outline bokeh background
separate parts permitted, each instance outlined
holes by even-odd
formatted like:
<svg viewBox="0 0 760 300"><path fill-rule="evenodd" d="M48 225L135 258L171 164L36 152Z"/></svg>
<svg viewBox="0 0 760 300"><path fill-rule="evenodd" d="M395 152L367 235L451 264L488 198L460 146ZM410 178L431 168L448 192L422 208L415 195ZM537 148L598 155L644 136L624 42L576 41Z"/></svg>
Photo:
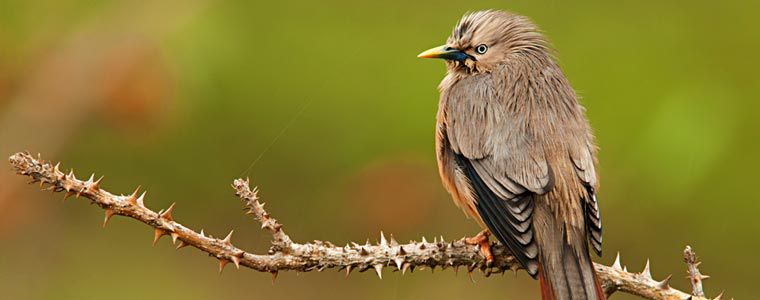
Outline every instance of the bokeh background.
<svg viewBox="0 0 760 300"><path fill-rule="evenodd" d="M760 78L758 1L366 1L27 1L0 1L0 155L27 150L76 168L81 177L93 173L105 175L104 187L116 193L129 193L139 184L148 190L147 205L157 210L177 201L176 220L219 237L234 229L234 242L249 250L264 252L270 237L243 213L228 184L236 177L251 176L272 214L282 221L293 238L329 240L338 244L377 238L380 230L404 240L441 235L451 240L479 231L453 204L439 182L434 156L433 131L438 94L435 88L446 71L442 62L415 58L420 51L442 43L463 12L487 8L503 8L527 15L540 25L559 52L559 61L586 106L601 148L601 201L605 230L604 256L597 261L610 264L618 250L629 269L639 271L650 257L656 279L674 273L674 286L688 290L681 250L690 243L704 261L702 270L713 277L706 282L707 293L713 296L725 289L728 296L752 300L757 277L760 199L756 189L760 147ZM100 227L103 212L81 200L60 201L62 195L42 193L5 167L0 174L0 299L122 299L145 298L184 299L434 299L537 299L538 286L523 272L488 278L475 274L475 285L463 273L422 271L404 276L386 271L383 281L368 272L345 278L342 272L283 273L273 286L269 274L229 268L219 276L216 261L193 249L174 250L167 238L151 248L152 231L145 225L117 216L105 230ZM614 299L634 299L618 293Z"/></svg>

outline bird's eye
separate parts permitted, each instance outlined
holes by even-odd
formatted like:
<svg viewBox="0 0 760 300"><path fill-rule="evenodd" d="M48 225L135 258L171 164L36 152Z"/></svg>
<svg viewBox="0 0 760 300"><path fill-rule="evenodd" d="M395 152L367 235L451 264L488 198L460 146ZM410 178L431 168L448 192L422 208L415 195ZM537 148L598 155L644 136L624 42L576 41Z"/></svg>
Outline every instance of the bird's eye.
<svg viewBox="0 0 760 300"><path fill-rule="evenodd" d="M482 45L478 45L475 50L478 54L482 54L481 55L486 53L489 47L484 44L480 44Z"/></svg>

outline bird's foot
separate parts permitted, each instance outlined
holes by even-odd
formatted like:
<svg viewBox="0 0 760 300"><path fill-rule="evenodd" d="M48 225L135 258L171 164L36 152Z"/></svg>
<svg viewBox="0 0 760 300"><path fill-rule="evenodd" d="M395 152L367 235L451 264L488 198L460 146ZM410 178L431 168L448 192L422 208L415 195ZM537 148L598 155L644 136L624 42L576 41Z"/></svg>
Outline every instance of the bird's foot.
<svg viewBox="0 0 760 300"><path fill-rule="evenodd" d="M465 244L472 245L479 245L481 253L485 256L486 260L486 265L490 268L493 264L494 258L491 249L489 238L491 234L487 229L482 231L473 237L468 237L464 239Z"/></svg>

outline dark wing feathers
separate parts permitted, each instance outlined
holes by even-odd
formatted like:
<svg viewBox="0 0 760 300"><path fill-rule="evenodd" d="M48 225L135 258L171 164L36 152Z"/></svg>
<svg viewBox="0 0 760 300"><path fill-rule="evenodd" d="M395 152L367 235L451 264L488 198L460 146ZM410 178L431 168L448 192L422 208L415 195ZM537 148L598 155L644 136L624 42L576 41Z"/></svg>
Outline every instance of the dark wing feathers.
<svg viewBox="0 0 760 300"><path fill-rule="evenodd" d="M588 239L598 256L602 256L602 228L601 219L595 192L593 187L587 186L588 193L584 200L585 217L588 234Z"/></svg>
<svg viewBox="0 0 760 300"><path fill-rule="evenodd" d="M596 253L601 257L602 251L602 227L601 218L596 195L595 187L597 183L595 168L593 157L593 153L596 149L591 145L580 145L574 148L575 151L570 155L574 165L576 173L586 189L586 195L583 196L585 217L585 222L588 234L587 238L589 242L593 247Z"/></svg>
<svg viewBox="0 0 760 300"><path fill-rule="evenodd" d="M470 181L474 193L478 200L476 206L479 214L492 233L501 243L505 245L531 276L536 277L538 272L538 264L537 260L538 250L534 240L531 218L533 210L533 200L530 192L524 193L508 198L503 198L495 193L493 188L489 187L484 180L484 176L479 175L471 160L458 153L456 159L459 166ZM500 183L490 180L492 185ZM496 190L506 189L502 186Z"/></svg>

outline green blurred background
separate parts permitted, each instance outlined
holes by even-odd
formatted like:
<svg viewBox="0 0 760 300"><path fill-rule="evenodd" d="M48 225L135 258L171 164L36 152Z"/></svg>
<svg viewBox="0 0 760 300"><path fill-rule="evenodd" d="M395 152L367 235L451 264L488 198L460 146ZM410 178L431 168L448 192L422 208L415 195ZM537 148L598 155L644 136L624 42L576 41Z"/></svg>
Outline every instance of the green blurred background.
<svg viewBox="0 0 760 300"><path fill-rule="evenodd" d="M600 145L601 203L605 229L604 256L597 261L610 264L618 250L629 269L639 271L650 257L655 279L674 273L674 286L688 290L681 249L690 243L704 261L701 271L713 277L705 283L709 296L725 289L728 296L752 300L756 278L760 203L755 189L759 154L760 36L757 1L623 1L342 1L0 1L0 154L27 150L76 168L81 177L93 173L105 175L104 187L115 193L129 193L139 184L148 190L147 205L157 210L177 201L176 220L219 237L234 229L234 243L252 251L265 252L270 238L242 210L229 185L234 178L250 176L269 208L295 240L318 239L341 243L377 239L380 229L402 241L440 235L452 240L480 230L455 207L439 183L433 149L434 118L437 107L437 85L446 70L442 62L416 59L417 52L443 43L457 19L467 11L489 8L508 9L531 17L541 27L558 50L560 63L585 104ZM174 250L167 238L151 248L152 231L142 224L117 216L106 229L100 228L103 212L80 199L60 203L61 196L42 193L6 168L0 175L0 297L4 299L130 299L134 298L203 299L231 298L436 299L538 299L538 285L523 272L488 278L476 275L474 285L462 274L423 271L403 276L386 271L383 281L368 272L345 278L342 272L283 273L273 286L269 275L229 267L220 277L215 260L194 249ZM617 293L615 299L634 299Z"/></svg>

